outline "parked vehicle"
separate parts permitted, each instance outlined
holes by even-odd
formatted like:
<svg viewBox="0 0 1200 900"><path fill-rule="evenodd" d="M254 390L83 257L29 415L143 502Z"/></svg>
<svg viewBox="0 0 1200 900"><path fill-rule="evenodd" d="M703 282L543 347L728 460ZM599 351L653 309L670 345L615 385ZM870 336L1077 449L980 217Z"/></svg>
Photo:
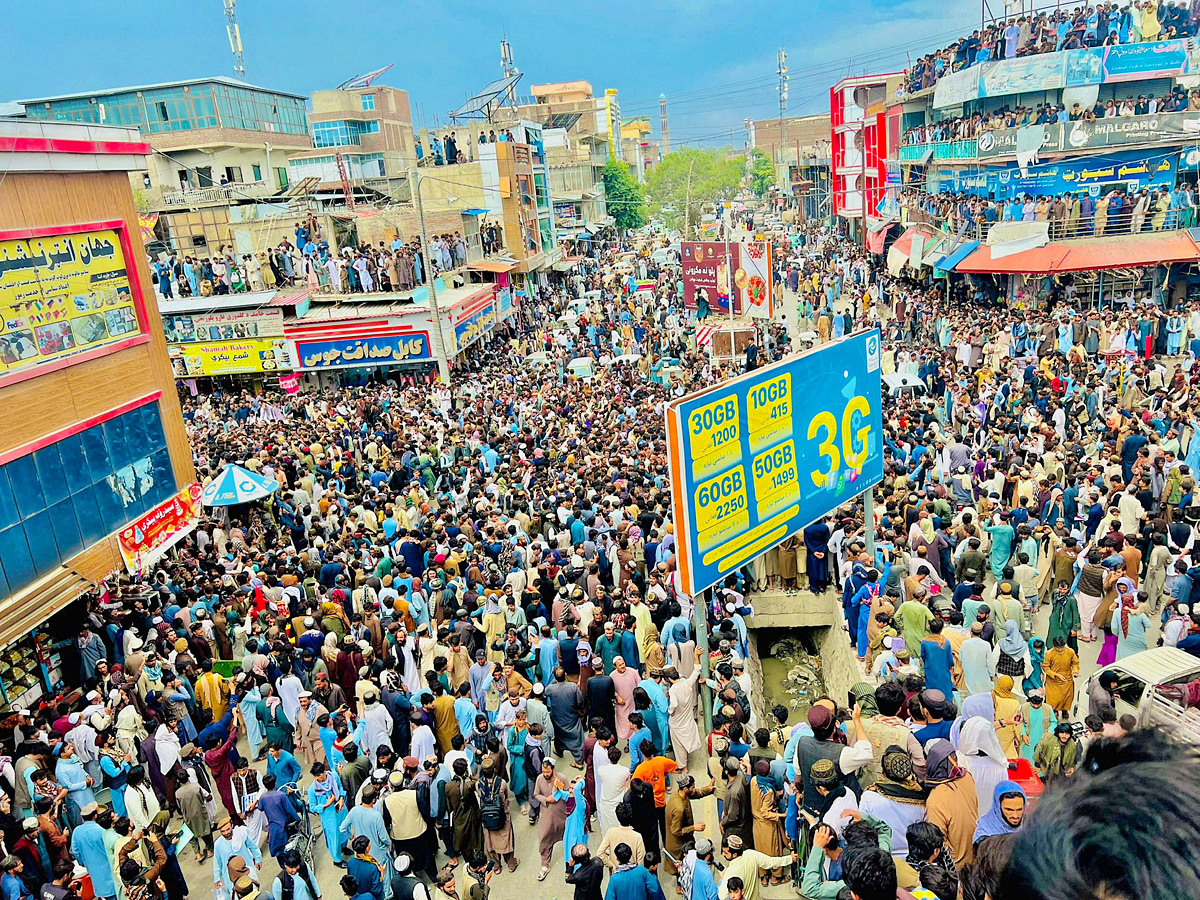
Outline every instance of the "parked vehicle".
<svg viewBox="0 0 1200 900"><path fill-rule="evenodd" d="M1160 647L1133 654L1100 669L1087 680L1083 697L1086 705L1087 692L1104 672L1116 672L1118 679L1115 689L1114 706L1118 717L1128 714L1136 718L1138 727L1161 725L1173 730L1178 737L1190 743L1200 743L1200 659L1176 648Z"/></svg>
<svg viewBox="0 0 1200 900"><path fill-rule="evenodd" d="M894 373L881 376L882 384L890 397L908 396L913 397L921 397L928 394L928 389L925 383L919 376L900 373Z"/></svg>

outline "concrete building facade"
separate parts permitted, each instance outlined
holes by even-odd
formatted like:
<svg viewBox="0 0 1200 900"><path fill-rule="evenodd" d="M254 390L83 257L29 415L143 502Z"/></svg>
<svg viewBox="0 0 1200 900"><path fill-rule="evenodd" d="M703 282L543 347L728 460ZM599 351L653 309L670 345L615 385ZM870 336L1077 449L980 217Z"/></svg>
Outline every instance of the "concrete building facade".
<svg viewBox="0 0 1200 900"><path fill-rule="evenodd" d="M408 171L417 161L410 103L407 91L380 85L313 92L309 114L313 149L289 158L290 177L293 182L312 177L319 179L319 188L331 188L341 191L336 155L340 153L351 182L394 196L407 195Z"/></svg>
<svg viewBox="0 0 1200 900"><path fill-rule="evenodd" d="M269 200L286 192L292 184L288 162L289 156L312 148L304 96L256 87L234 79L217 77L23 100L26 118L41 121L58 121L137 128L151 148L142 171L130 174L139 211L157 217L155 235L178 252L204 255L233 240L232 226L242 217L231 213L231 207Z"/></svg>

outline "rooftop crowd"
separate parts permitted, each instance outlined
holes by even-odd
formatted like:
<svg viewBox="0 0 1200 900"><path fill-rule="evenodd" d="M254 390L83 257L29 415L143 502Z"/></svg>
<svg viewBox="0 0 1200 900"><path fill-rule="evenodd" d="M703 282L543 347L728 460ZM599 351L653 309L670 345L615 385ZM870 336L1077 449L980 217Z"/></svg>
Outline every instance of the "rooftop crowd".
<svg viewBox="0 0 1200 900"><path fill-rule="evenodd" d="M797 227L798 255L778 271L798 309L790 325L764 330L733 367L697 350L694 313L681 307L677 268L638 257L635 273L655 284L646 292L613 264L628 245L600 242L576 273L542 292L455 369L452 387L417 378L296 394L220 392L182 399L200 480L235 462L280 484L268 502L211 510L198 530L140 578L95 596L78 631L79 699L16 714L13 753L0 761L3 900L75 900L85 871L95 897L184 900L212 877L215 896L318 900L318 872L335 865L347 900L510 897L521 865L579 900L646 900L677 892L688 900L757 900L765 885L793 883L809 899L1200 896L1194 812L1200 766L1194 751L1118 711L1108 676L1081 694L1081 659L1121 660L1155 641L1200 653L1200 614L1191 615L1198 421L1195 410L1200 311L1167 309L1159 294L1101 319L1056 290L1010 309L885 274L878 260L838 234ZM868 323L882 327L881 372L920 375L928 394L883 398L885 474L870 523L853 500L761 556L701 598L681 590L662 420L667 399L783 356L806 325L825 343ZM803 717L759 702L747 624L759 592L802 589L839 596L844 633L861 668L851 696L813 696ZM565 377L567 360L616 348L641 358L600 368L592 381ZM590 289L602 292L583 314L562 316L565 304ZM1039 802L1011 777L1010 760L1024 760ZM662 357L679 361L670 387L650 376ZM699 709L704 669L713 706L711 731ZM194 835L180 851L180 822ZM558 365L533 367L534 352Z"/></svg>
<svg viewBox="0 0 1200 900"><path fill-rule="evenodd" d="M1005 106L993 112L951 118L911 127L904 132L904 144L922 144L978 138L983 132L1039 125L1054 124L1171 112L1193 111L1200 110L1200 90L1185 91L1182 87L1176 86L1159 97L1143 94L1128 94L1124 100L1117 98L1097 101L1090 107L1083 107L1078 103L1073 103L1070 111L1063 104L1045 103L1033 107L1017 106L1014 110Z"/></svg>
<svg viewBox="0 0 1200 900"><path fill-rule="evenodd" d="M1039 195L1025 194L1013 199L994 199L967 193L930 193L919 190L905 190L900 195L898 204L917 220L926 221L956 234L961 230L969 237L984 240L995 222L1048 222L1050 240L1132 234L1193 227L1196 220L1197 199L1195 186L1182 182L1174 188L1162 186L1131 190L1123 186L1104 186L1096 197L1086 190L1058 195Z"/></svg>
<svg viewBox="0 0 1200 900"><path fill-rule="evenodd" d="M1163 4L1157 0L1134 0L1126 3L1107 3L1046 10L999 19L985 28L976 30L945 48L922 57L906 71L906 88L910 94L931 87L944 75L989 61L1016 58L1065 50L1191 37L1197 33L1197 10L1194 4L1172 0Z"/></svg>

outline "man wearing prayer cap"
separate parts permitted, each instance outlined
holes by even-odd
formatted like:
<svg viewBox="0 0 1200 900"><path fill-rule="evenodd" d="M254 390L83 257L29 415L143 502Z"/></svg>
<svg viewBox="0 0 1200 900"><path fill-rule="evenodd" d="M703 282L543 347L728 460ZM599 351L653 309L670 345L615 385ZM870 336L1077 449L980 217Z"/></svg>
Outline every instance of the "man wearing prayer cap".
<svg viewBox="0 0 1200 900"><path fill-rule="evenodd" d="M691 804L693 800L708 796L713 793L715 785L711 780L706 788L697 788L693 776L685 774L676 778L676 789L668 798L665 809L666 835L665 849L670 856L664 856L664 867L668 874L678 874L678 869L674 861L680 859L683 847L706 829L706 823L695 824Z"/></svg>

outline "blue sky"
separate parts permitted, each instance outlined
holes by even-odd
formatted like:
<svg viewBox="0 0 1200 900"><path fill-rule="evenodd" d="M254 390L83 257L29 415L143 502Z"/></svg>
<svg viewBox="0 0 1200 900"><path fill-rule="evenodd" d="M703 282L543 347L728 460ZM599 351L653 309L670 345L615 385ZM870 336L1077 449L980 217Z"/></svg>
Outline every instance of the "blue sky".
<svg viewBox="0 0 1200 900"><path fill-rule="evenodd" d="M414 113L430 126L478 88L500 75L499 40L507 33L526 94L531 84L580 79L590 81L597 93L616 87L624 116L651 114L657 135L657 97L662 91L669 99L672 143L728 143L729 128L739 144L744 138L742 119L776 117L775 52L785 45L792 75L788 114L799 115L827 110L827 88L844 75L901 70L909 57L937 48L979 25L978 0L823 0L783 3L760 0L631 0L479 3L472 0L294 0L243 0L237 5L250 83L303 94L331 87L356 74L395 63L382 82L409 91ZM233 73L221 0L122 0L110 5L72 0L49 0L48 4L6 3L6 61L0 69L0 100Z"/></svg>

